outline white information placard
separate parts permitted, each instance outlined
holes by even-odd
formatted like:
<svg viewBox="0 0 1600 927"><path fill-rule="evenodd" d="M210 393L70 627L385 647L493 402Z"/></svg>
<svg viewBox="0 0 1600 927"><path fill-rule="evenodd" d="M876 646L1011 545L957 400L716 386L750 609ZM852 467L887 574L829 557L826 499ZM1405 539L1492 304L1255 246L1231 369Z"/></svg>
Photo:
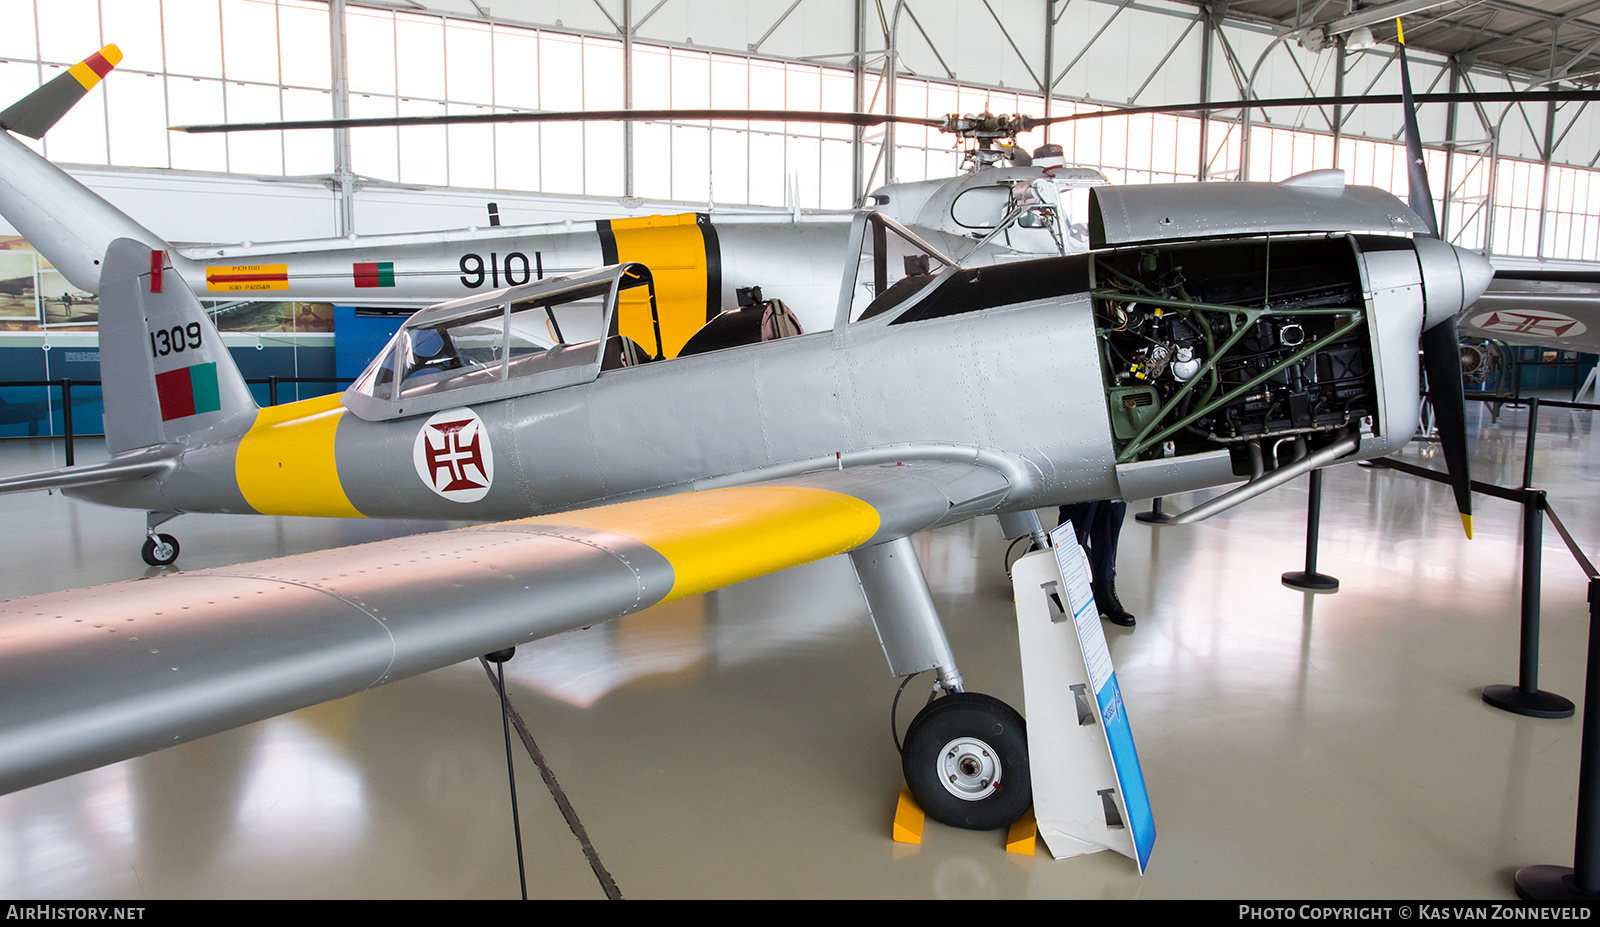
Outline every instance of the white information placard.
<svg viewBox="0 0 1600 927"><path fill-rule="evenodd" d="M1055 552L1036 551L1019 560L1013 569L1036 816L1040 832L1054 856L1059 859L1109 848L1135 860L1142 874L1154 845L1155 831L1149 803L1116 677L1093 597L1087 561L1069 523L1051 533Z"/></svg>

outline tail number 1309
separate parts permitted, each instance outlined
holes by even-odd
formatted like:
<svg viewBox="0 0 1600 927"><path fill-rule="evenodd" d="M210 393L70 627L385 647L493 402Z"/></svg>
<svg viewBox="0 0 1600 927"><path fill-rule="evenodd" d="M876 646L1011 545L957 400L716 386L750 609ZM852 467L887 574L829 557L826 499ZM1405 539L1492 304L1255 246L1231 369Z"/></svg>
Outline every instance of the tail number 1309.
<svg viewBox="0 0 1600 927"><path fill-rule="evenodd" d="M201 346L202 330L199 322L192 322L185 325L151 331L150 336L153 356L163 356L174 353L179 353L189 349L197 349Z"/></svg>

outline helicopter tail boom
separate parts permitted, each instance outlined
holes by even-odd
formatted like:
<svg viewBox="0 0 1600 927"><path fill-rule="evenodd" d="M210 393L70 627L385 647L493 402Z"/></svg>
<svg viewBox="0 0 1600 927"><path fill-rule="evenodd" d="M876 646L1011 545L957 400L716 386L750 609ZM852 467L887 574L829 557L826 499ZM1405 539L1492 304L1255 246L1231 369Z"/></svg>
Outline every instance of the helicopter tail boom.
<svg viewBox="0 0 1600 927"><path fill-rule="evenodd" d="M102 259L112 242L121 237L141 241L152 249L167 250L168 244L11 135L12 131L38 139L122 58L115 45L109 45L0 113L0 125L10 132L0 132L0 213L76 287L95 293L99 290Z"/></svg>

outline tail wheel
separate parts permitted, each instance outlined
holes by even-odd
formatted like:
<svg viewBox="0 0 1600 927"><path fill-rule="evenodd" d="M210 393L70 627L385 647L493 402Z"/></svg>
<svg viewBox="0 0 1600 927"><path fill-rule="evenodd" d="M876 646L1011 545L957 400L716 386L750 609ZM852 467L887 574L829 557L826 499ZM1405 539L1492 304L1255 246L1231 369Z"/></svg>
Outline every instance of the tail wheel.
<svg viewBox="0 0 1600 927"><path fill-rule="evenodd" d="M174 563L178 556L180 548L176 538L167 534L159 534L148 537L141 550L141 556L146 563L152 566L165 566Z"/></svg>
<svg viewBox="0 0 1600 927"><path fill-rule="evenodd" d="M1024 719L1012 708L996 698L976 693L955 693L935 700L921 711L909 726L902 756L903 772L912 795L928 815L947 825L977 830L990 830L1008 826L1028 811L1032 801Z"/></svg>

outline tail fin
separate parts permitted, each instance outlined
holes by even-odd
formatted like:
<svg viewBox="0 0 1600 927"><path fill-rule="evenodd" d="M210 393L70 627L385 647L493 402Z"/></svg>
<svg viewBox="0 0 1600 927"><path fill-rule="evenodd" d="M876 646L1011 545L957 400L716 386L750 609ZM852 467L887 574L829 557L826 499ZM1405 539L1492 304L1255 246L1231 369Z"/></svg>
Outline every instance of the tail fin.
<svg viewBox="0 0 1600 927"><path fill-rule="evenodd" d="M38 140L122 59L121 49L114 45L108 45L39 88L0 113L0 127Z"/></svg>
<svg viewBox="0 0 1600 927"><path fill-rule="evenodd" d="M162 443L200 444L239 436L253 423L258 409L218 332L163 251L151 249L145 242L122 238L113 242L105 255L100 306L100 350L107 446L113 454Z"/></svg>
<svg viewBox="0 0 1600 927"><path fill-rule="evenodd" d="M147 248L167 250L165 242L6 132L0 132L0 213L76 287L98 293L102 259L114 240L127 237L144 243ZM122 58L115 45L104 48L0 113L0 126L37 139Z"/></svg>

